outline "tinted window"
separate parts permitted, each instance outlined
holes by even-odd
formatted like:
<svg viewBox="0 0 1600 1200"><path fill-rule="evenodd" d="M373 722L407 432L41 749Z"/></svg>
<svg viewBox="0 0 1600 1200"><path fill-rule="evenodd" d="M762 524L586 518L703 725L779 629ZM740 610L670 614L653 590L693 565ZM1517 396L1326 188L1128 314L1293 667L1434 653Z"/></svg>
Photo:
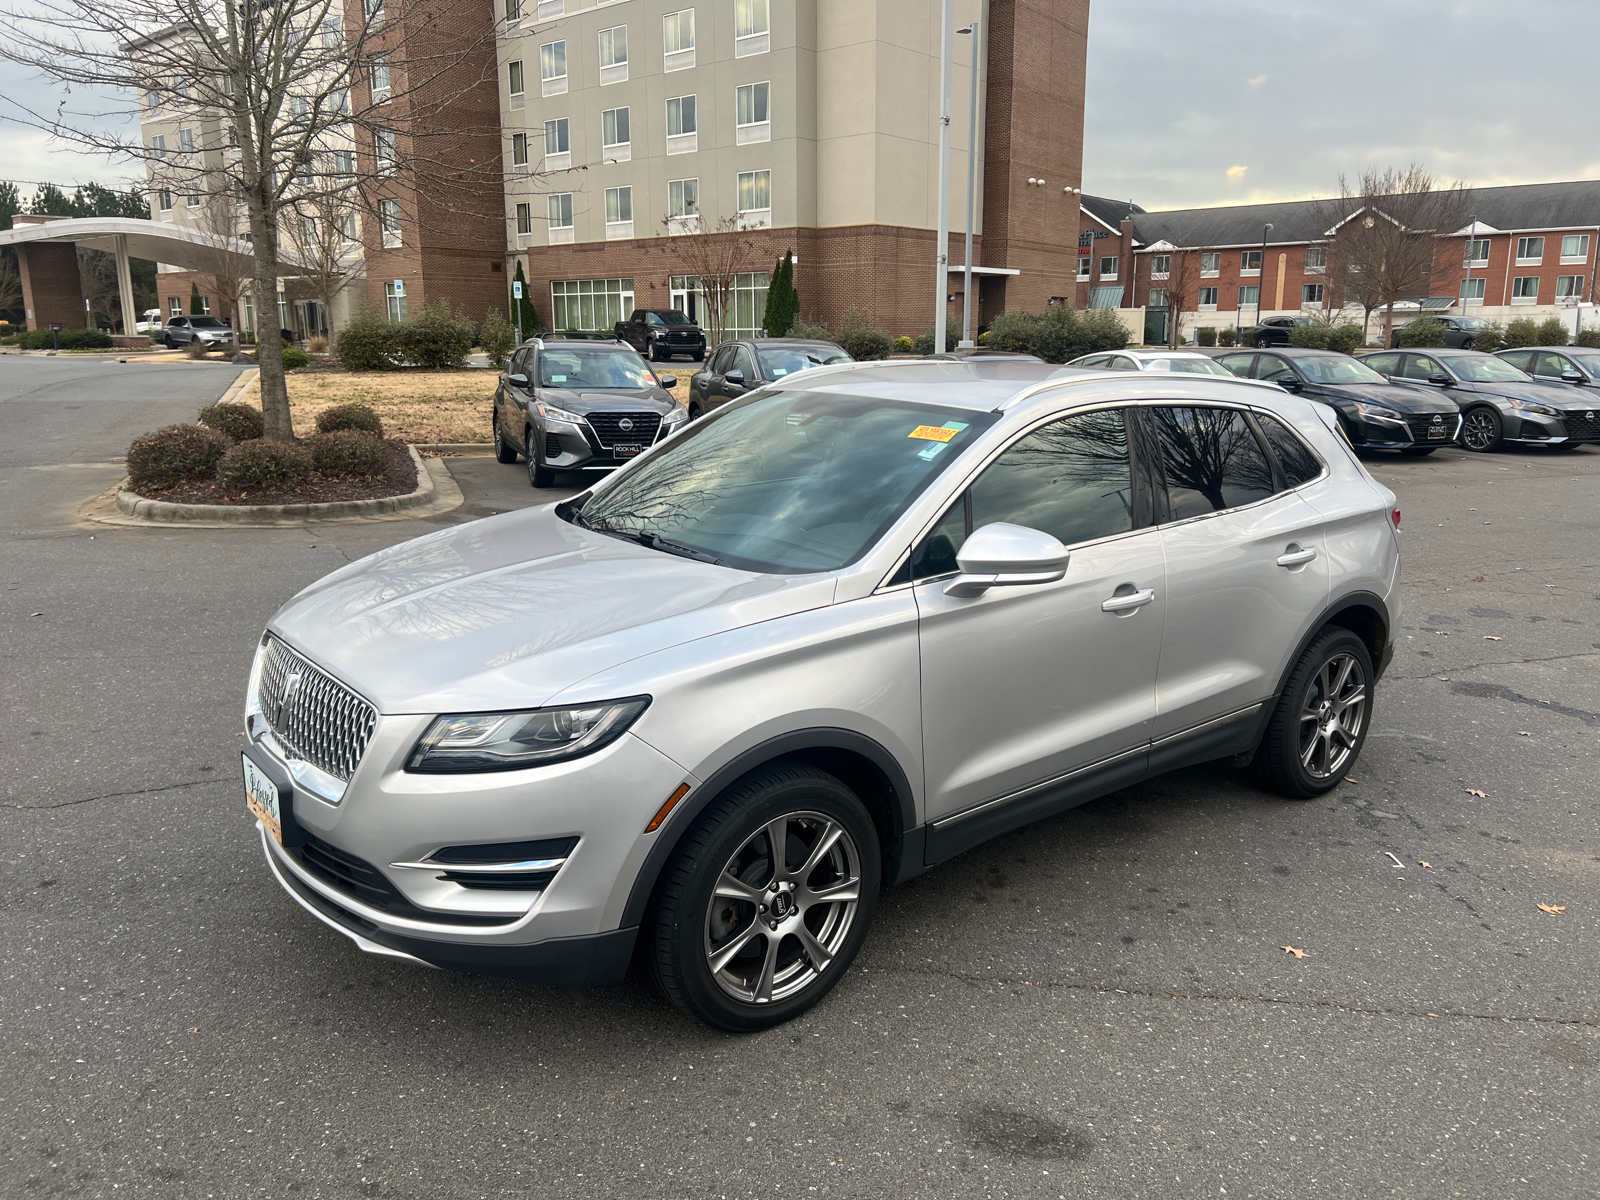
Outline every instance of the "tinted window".
<svg viewBox="0 0 1600 1200"><path fill-rule="evenodd" d="M1252 377L1250 370L1252 362L1255 356L1250 354L1236 354L1225 356L1218 360L1225 367L1236 376L1248 378Z"/></svg>
<svg viewBox="0 0 1600 1200"><path fill-rule="evenodd" d="M717 350L709 368L711 372L721 375L726 373L732 360L734 350L733 346L723 346Z"/></svg>
<svg viewBox="0 0 1600 1200"><path fill-rule="evenodd" d="M1078 415L1055 421L1017 441L992 463L924 541L914 557L913 574L919 578L956 569L956 555L970 532L992 522L1005 522L1043 530L1068 546L1132 529L1132 487L1126 427L1120 409Z"/></svg>
<svg viewBox="0 0 1600 1200"><path fill-rule="evenodd" d="M1541 376L1551 377L1559 379L1563 370L1568 369L1569 365L1562 356L1551 352L1545 351L1537 354L1535 367L1532 373ZM1527 370L1526 366L1517 363L1523 370Z"/></svg>
<svg viewBox="0 0 1600 1200"><path fill-rule="evenodd" d="M1400 355L1391 353L1383 353L1364 357L1361 361L1375 372L1384 375L1397 375Z"/></svg>
<svg viewBox="0 0 1600 1200"><path fill-rule="evenodd" d="M1264 451L1242 413L1232 409L1172 407L1149 408L1158 434L1166 480L1171 520L1180 520L1246 504L1270 496L1274 490L1272 472Z"/></svg>
<svg viewBox="0 0 1600 1200"><path fill-rule="evenodd" d="M1294 488L1317 477L1322 472L1322 465L1306 444L1283 423L1276 418L1258 412L1257 420L1283 471L1288 487Z"/></svg>
<svg viewBox="0 0 1600 1200"><path fill-rule="evenodd" d="M1296 380L1295 373L1286 361L1274 355L1263 354L1258 359L1255 378L1275 383Z"/></svg>
<svg viewBox="0 0 1600 1200"><path fill-rule="evenodd" d="M1530 361L1533 355L1532 351L1521 350L1502 354L1500 357L1523 371L1528 371L1530 367Z"/></svg>
<svg viewBox="0 0 1600 1200"><path fill-rule="evenodd" d="M1427 381L1433 374L1442 373L1442 368L1432 359L1424 355L1412 354L1406 356L1403 373L1404 378L1412 380Z"/></svg>
<svg viewBox="0 0 1600 1200"><path fill-rule="evenodd" d="M1110 369L1131 371L1139 369L1133 359L1120 355L1116 355L1111 357L1107 365Z"/></svg>

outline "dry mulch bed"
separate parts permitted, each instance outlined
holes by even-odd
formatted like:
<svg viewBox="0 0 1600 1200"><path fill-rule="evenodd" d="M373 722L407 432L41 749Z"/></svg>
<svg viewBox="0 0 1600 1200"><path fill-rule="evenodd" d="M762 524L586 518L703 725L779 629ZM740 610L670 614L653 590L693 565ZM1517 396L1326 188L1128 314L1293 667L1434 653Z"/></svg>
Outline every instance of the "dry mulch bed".
<svg viewBox="0 0 1600 1200"><path fill-rule="evenodd" d="M177 503L233 506L298 504L381 498L404 495L416 490L418 483L416 466L405 443L390 439L387 443L389 465L384 476L370 479L325 477L313 474L307 482L295 489L265 489L226 494L215 480L197 480L161 488L148 487L134 493L144 498Z"/></svg>

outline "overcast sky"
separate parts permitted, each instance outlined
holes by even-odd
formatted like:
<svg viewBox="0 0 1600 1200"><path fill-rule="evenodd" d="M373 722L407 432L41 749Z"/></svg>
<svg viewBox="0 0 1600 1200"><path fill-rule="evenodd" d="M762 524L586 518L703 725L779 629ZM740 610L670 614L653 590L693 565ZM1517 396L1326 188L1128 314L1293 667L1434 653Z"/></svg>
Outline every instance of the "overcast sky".
<svg viewBox="0 0 1600 1200"><path fill-rule="evenodd" d="M1148 209L1306 198L1334 193L1340 173L1420 161L1438 175L1478 186L1600 177L1600 74L1593 62L1600 40L1600 0L1092 0L1083 182L1090 193L1132 200ZM18 180L26 197L37 180L125 182L141 173L49 143L45 136L7 122L0 104L0 176ZM0 63L0 96L38 98L44 85L10 64Z"/></svg>
<svg viewBox="0 0 1600 1200"><path fill-rule="evenodd" d="M1308 198L1336 193L1341 171L1353 177L1363 166L1425 164L1436 176L1481 186L1600 177L1600 75L1593 62L1600 39L1600 0L1092 0L1082 184L1085 191L1160 209Z"/></svg>

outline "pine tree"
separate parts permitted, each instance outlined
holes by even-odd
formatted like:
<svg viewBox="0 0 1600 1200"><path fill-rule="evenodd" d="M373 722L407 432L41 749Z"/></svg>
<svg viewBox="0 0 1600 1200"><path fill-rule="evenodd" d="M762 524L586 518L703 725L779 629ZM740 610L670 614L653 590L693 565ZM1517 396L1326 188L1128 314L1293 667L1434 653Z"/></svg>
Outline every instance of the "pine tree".
<svg viewBox="0 0 1600 1200"><path fill-rule="evenodd" d="M518 260L514 274L514 281L523 283L523 297L519 302L513 297L512 301L514 320L519 316L522 337L527 338L542 332L543 328L534 305L530 297L530 290L526 281L521 261Z"/></svg>
<svg viewBox="0 0 1600 1200"><path fill-rule="evenodd" d="M799 314L799 298L793 283L793 260L792 251L786 251L785 256L777 262L770 280L763 325L769 336L780 337L787 335Z"/></svg>
<svg viewBox="0 0 1600 1200"><path fill-rule="evenodd" d="M205 310L197 285L193 282L191 285L191 293L189 310L191 315L202 315Z"/></svg>

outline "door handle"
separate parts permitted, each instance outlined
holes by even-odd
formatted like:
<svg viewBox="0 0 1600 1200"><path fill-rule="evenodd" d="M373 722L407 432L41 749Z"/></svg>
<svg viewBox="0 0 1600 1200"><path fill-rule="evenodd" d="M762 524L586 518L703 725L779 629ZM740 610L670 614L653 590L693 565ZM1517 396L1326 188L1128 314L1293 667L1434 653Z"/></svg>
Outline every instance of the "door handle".
<svg viewBox="0 0 1600 1200"><path fill-rule="evenodd" d="M1285 553L1277 557L1276 561L1277 565L1285 567L1293 567L1308 563L1317 557L1317 550L1313 547L1299 547L1297 543L1292 543Z"/></svg>
<svg viewBox="0 0 1600 1200"><path fill-rule="evenodd" d="M1151 603L1155 598L1154 589L1144 589L1114 596L1102 602L1102 611L1110 613L1130 612Z"/></svg>

